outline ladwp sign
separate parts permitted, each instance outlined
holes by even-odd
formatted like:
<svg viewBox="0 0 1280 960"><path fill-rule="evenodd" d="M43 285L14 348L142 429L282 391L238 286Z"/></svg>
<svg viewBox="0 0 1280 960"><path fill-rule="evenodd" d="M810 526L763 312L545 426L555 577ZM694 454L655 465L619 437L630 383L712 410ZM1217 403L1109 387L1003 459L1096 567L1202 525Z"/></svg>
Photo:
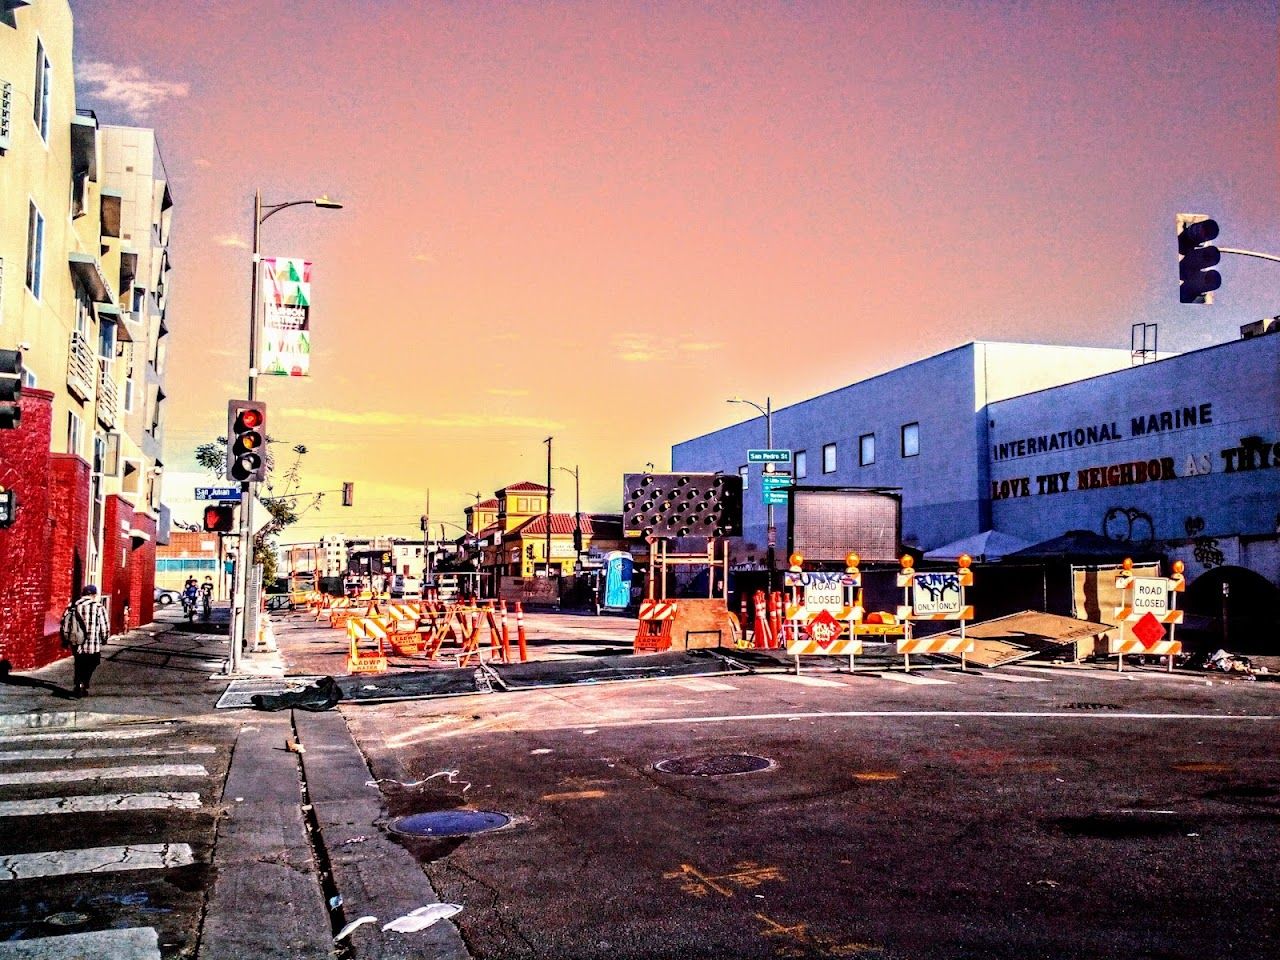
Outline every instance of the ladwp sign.
<svg viewBox="0 0 1280 960"><path fill-rule="evenodd" d="M964 601L959 574L954 572L920 572L913 575L912 582L912 614L917 617L948 615L953 615L956 619L962 611Z"/></svg>

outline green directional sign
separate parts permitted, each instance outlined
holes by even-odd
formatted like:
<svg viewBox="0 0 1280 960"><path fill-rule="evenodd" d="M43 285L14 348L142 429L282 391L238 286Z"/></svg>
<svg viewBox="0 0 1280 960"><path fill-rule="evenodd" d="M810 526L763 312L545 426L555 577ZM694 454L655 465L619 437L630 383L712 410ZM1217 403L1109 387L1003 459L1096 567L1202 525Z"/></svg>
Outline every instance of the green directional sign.
<svg viewBox="0 0 1280 960"><path fill-rule="evenodd" d="M748 462L779 463L790 463L792 459L792 454L790 450L774 449L750 449L748 453Z"/></svg>
<svg viewBox="0 0 1280 960"><path fill-rule="evenodd" d="M787 503L788 490L795 480L789 475L766 474L762 475L762 500L765 505L781 505Z"/></svg>

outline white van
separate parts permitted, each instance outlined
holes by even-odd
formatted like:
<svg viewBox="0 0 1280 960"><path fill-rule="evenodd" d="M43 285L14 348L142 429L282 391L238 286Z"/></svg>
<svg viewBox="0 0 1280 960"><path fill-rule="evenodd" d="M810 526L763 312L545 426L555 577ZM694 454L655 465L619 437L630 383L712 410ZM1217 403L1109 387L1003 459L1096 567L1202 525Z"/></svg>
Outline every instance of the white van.
<svg viewBox="0 0 1280 960"><path fill-rule="evenodd" d="M420 599L422 595L422 584L419 578L407 576L402 574L397 574L393 576L389 590L392 599Z"/></svg>

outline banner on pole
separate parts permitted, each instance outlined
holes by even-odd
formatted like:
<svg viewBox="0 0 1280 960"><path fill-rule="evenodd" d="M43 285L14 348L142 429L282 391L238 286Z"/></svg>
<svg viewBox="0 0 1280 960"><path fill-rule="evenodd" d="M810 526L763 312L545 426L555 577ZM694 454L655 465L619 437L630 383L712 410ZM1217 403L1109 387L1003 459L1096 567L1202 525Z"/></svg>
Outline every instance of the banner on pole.
<svg viewBox="0 0 1280 960"><path fill-rule="evenodd" d="M311 299L311 262L296 258L261 258L261 285L264 312L259 363L259 374L267 376L309 376L311 345L309 322Z"/></svg>

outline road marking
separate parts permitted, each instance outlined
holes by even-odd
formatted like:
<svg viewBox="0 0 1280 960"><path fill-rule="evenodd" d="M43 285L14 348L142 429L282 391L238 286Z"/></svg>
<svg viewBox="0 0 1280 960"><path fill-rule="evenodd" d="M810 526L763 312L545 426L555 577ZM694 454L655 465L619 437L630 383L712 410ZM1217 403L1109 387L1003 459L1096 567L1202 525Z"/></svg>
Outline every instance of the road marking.
<svg viewBox="0 0 1280 960"><path fill-rule="evenodd" d="M592 799L598 799L607 796L607 791L601 790L581 790L581 791L554 793L543 795L540 800L546 802L553 802L569 800Z"/></svg>
<svg viewBox="0 0 1280 960"><path fill-rule="evenodd" d="M87 873L99 873L147 869L163 869L184 866L195 862L191 847L184 843L159 843L122 846L109 846L0 856L0 882L6 881Z"/></svg>
<svg viewBox="0 0 1280 960"><path fill-rule="evenodd" d="M45 783L60 783L114 779L173 777L201 777L209 775L204 766L197 764L158 764L95 768L85 768L77 770L61 770L9 773L0 773L0 786L15 785L31 785Z"/></svg>
<svg viewBox="0 0 1280 960"><path fill-rule="evenodd" d="M140 756L215 754L215 747L208 745L194 745L192 746L172 746L44 749L12 751L0 751L0 762L44 760L69 760L123 758Z"/></svg>
<svg viewBox="0 0 1280 960"><path fill-rule="evenodd" d="M702 678L690 678L679 681L681 686L696 692L736 691L737 687L729 684L714 680Z"/></svg>
<svg viewBox="0 0 1280 960"><path fill-rule="evenodd" d="M0 802L0 818L35 815L177 809L199 809L201 805L198 792L158 792L157 793L113 794L48 798Z"/></svg>
<svg viewBox="0 0 1280 960"><path fill-rule="evenodd" d="M1180 772L1223 773L1228 772L1232 772L1234 768L1230 765L1216 762L1185 762L1173 764L1171 769Z"/></svg>
<svg viewBox="0 0 1280 960"><path fill-rule="evenodd" d="M856 780L872 782L897 780L901 777L897 772L891 771L865 771L852 774Z"/></svg>
<svg viewBox="0 0 1280 960"><path fill-rule="evenodd" d="M977 675L987 679L989 679L1006 682L1021 683L1041 683L1052 682L1046 677L1030 677L1011 674L992 672L985 672Z"/></svg>
<svg viewBox="0 0 1280 960"><path fill-rule="evenodd" d="M150 927L106 930L5 942L0 942L0 960L82 960L87 957L111 958L115 960L161 960L157 931Z"/></svg>
<svg viewBox="0 0 1280 960"><path fill-rule="evenodd" d="M1113 712L1084 713L1076 711L961 711L927 710L884 710L880 711L837 711L656 718L648 717L642 719L608 722L589 728L592 733L599 727L613 728L694 723L734 723L769 720L837 719L916 718L926 719L985 718L1008 719L1052 719L1084 721L1131 720L1185 720L1251 722L1270 722L1280 720L1280 715L1143 713ZM559 729L580 729L571 725Z"/></svg>
<svg viewBox="0 0 1280 960"><path fill-rule="evenodd" d="M0 743L5 743L39 740L90 739L96 740L129 740L156 736L165 733L172 733L173 729L170 725L160 729L96 730L78 730L63 732L47 732L23 734L0 735Z"/></svg>
<svg viewBox="0 0 1280 960"><path fill-rule="evenodd" d="M845 688L846 685L838 681L823 678L798 675L763 674L772 679L808 686Z"/></svg>
<svg viewBox="0 0 1280 960"><path fill-rule="evenodd" d="M883 679L906 684L921 685L942 685L954 683L954 681L907 673L882 672L875 675Z"/></svg>
<svg viewBox="0 0 1280 960"><path fill-rule="evenodd" d="M1082 677L1086 679L1095 679L1113 681L1132 681L1137 675L1133 673L1112 672L1083 668L1059 668L1012 665L1004 669L1011 669L1046 674L1058 677L1073 676Z"/></svg>

